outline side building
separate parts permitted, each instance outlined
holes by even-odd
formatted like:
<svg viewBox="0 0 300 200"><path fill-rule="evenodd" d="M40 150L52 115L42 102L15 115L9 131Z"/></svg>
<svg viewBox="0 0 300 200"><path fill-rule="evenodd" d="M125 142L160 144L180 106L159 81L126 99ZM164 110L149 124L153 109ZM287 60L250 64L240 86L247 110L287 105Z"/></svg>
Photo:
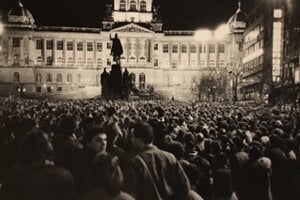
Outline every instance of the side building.
<svg viewBox="0 0 300 200"><path fill-rule="evenodd" d="M284 83L283 68L286 56L285 49L287 39L286 37L288 32L287 29L287 6L289 1L283 0L256 0L255 7L249 14L246 20L247 24L247 27L244 34L244 41L243 48L244 50L243 65L244 70L242 79L243 85L242 89L245 99L250 100L255 100L268 101L272 103L276 103L283 99L284 94L283 87Z"/></svg>
<svg viewBox="0 0 300 200"><path fill-rule="evenodd" d="M100 94L101 83L100 76L105 67L108 73L113 62L111 55L111 44L110 37L117 33L123 46L124 52L121 59L121 65L123 69L127 68L130 74L131 81L137 89L142 90L153 88L157 92L168 98L191 100L199 97L192 92L195 85L203 75L211 73L213 69L225 68L226 72L222 76L229 76L230 67L234 66L233 61L236 52L234 49L240 46L240 41L235 39L243 34L243 27L235 25L241 23L240 18L235 17L238 11L226 25L231 27L226 37L217 37L217 30L209 31L210 37L199 31L163 30L163 25L160 19L158 8L154 6L152 0L114 0L114 4L107 6L106 15L100 28L37 26L34 19L29 10L24 7L20 1L2 18L4 24L0 39L0 90L2 94L13 94L39 96L61 96L82 98L96 96ZM241 32L235 31L242 28ZM236 59L234 63L240 62Z"/></svg>

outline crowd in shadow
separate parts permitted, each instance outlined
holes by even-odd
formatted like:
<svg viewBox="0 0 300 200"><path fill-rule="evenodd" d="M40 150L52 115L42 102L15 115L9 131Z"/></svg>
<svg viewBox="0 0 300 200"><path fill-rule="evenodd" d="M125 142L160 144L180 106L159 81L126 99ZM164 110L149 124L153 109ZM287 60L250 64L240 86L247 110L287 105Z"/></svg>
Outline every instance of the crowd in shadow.
<svg viewBox="0 0 300 200"><path fill-rule="evenodd" d="M15 200L61 200L76 199L91 200L102 199L129 200L133 199L154 200L182 199L229 200L298 200L300 196L300 110L289 106L273 107L266 105L229 105L170 101L165 100L128 102L122 101L86 100L33 100L0 98L0 199Z"/></svg>

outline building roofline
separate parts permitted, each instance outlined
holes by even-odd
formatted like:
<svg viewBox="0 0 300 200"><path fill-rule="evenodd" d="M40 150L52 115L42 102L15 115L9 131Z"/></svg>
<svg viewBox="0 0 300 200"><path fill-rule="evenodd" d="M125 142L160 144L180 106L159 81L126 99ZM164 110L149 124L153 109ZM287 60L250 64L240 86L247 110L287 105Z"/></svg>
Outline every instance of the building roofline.
<svg viewBox="0 0 300 200"><path fill-rule="evenodd" d="M99 33L103 30L101 28L97 28L83 27L73 27L57 26L40 26L35 29L37 31L54 31L71 32L76 32L93 33Z"/></svg>

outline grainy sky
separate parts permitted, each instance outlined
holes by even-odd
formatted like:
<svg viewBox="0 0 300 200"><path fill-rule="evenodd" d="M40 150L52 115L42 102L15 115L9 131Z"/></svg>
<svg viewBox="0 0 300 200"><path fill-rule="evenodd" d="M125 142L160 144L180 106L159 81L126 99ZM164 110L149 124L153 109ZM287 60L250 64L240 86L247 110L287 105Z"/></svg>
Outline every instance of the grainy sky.
<svg viewBox="0 0 300 200"><path fill-rule="evenodd" d="M189 29L193 30L198 28L205 27L214 28L223 22L225 22L233 15L237 8L238 4L238 0L154 0L154 2L160 5L160 10L165 29ZM29 9L33 15L38 25L76 26L91 27L100 27L102 18L103 18L105 9L105 4L114 0L21 0L25 8ZM17 0L0 0L0 8L5 14ZM253 6L255 0L242 0L242 10L247 13Z"/></svg>

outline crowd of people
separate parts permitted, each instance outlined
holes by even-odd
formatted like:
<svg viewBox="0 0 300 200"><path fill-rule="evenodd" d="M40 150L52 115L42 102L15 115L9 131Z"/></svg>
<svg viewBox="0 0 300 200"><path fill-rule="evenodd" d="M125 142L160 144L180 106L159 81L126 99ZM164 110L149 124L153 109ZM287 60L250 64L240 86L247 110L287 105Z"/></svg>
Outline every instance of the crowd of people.
<svg viewBox="0 0 300 200"><path fill-rule="evenodd" d="M99 199L130 200L134 199L153 200L253 200L300 200L300 110L289 106L279 107L264 105L230 105L160 100L152 101L105 101L97 99L87 100L37 100L0 98L0 199L9 200L66 200L70 199L94 200Z"/></svg>

